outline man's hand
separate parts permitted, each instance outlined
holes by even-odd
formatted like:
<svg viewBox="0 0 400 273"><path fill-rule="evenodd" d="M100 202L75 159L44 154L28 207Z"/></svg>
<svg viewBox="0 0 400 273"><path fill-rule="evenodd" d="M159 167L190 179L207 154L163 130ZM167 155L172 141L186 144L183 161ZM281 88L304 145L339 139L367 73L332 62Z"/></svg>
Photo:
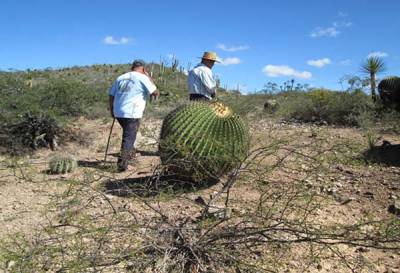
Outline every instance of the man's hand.
<svg viewBox="0 0 400 273"><path fill-rule="evenodd" d="M160 92L157 90L155 90L150 96L150 101L156 101L160 95Z"/></svg>

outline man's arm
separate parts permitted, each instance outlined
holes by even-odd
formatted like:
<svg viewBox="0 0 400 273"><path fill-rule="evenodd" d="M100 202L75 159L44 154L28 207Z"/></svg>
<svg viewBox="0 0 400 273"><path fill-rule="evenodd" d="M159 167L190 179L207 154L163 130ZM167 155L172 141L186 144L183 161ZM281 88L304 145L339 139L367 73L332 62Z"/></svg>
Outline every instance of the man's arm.
<svg viewBox="0 0 400 273"><path fill-rule="evenodd" d="M211 72L209 73L205 71L202 71L201 76L200 74L201 81L203 85L209 94L214 98L216 94L216 82L211 73Z"/></svg>
<svg viewBox="0 0 400 273"><path fill-rule="evenodd" d="M114 96L110 95L109 96L109 107L110 113L112 118L114 118L113 106L114 102Z"/></svg>
<svg viewBox="0 0 400 273"><path fill-rule="evenodd" d="M160 96L160 91L159 93L158 89L155 89L150 95L150 101L155 100ZM153 85L156 86L155 82L154 81L147 71L148 70L144 69L144 73L148 78Z"/></svg>

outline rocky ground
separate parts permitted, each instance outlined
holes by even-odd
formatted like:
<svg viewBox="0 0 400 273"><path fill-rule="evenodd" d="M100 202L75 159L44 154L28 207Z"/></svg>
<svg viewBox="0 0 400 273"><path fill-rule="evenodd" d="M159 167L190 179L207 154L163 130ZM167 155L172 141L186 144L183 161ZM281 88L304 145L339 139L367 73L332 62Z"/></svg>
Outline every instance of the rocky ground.
<svg viewBox="0 0 400 273"><path fill-rule="evenodd" d="M400 204L400 155L399 150L400 136L388 134L379 134L374 137L376 148L369 151L368 136L358 129L285 123L263 120L251 126L253 149L268 147L268 151L275 151L258 160L254 168L276 165L264 176L270 185L288 187L295 182L305 186L309 192L315 193L321 201L313 212L313 221L325 224L356 224L362 219L393 219L399 230ZM53 152L44 148L33 155L16 159L1 155L0 176L0 239L8 242L14 238L16 233L23 234L29 239L36 238L51 223L67 210L65 202L70 197L69 193L76 190L78 181L80 186L88 186L83 190L74 192L77 196L95 192L104 198L93 207L88 208L91 215L117 208L129 208L137 214L145 205L124 195L125 188L111 185L119 185L118 181L139 183L152 176L160 163L157 151L157 142L161 121L153 119L145 119L142 123L137 142L137 162L124 173L116 173L114 164L119 147L121 130L116 123L112 136L108 159L111 163L103 162L108 133L111 125L110 121L77 119L69 129L79 131L84 137L80 143L71 143L60 146L59 150L75 155L80 167L75 173L62 175L51 175L47 173L48 161ZM391 245L397 246L392 250L355 246L339 246L344 255L361 262L359 269L353 264L348 265L335 255L327 256L322 251L317 261L310 264L301 259L305 246L300 244L285 253L282 263L276 267L276 272L400 272L400 240ZM169 194L150 199L151 204L156 205L170 217L194 219L202 213L198 204L220 190L221 185L217 184L198 190L190 190L178 195ZM249 175L244 175L231 190L231 209L228 213L246 213L259 201L264 194ZM13 260L6 260L0 269L16 272ZM103 272L123 272L125 267L111 265ZM288 218L295 217L296 209L293 209ZM264 205L269 206L268 200Z"/></svg>

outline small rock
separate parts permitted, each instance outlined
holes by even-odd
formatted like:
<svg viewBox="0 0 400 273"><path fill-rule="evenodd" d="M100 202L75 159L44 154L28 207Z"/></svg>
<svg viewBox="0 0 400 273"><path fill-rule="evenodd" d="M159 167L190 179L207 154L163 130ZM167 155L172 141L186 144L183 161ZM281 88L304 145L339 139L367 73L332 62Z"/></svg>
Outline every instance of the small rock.
<svg viewBox="0 0 400 273"><path fill-rule="evenodd" d="M365 196L369 198L374 199L374 193L370 192L365 192L364 195Z"/></svg>
<svg viewBox="0 0 400 273"><path fill-rule="evenodd" d="M334 194L339 190L335 187L330 187L332 188L328 188L326 192L328 193L326 194L332 195Z"/></svg>
<svg viewBox="0 0 400 273"><path fill-rule="evenodd" d="M370 251L370 249L362 247L360 247L355 250L358 252L365 253Z"/></svg>
<svg viewBox="0 0 400 273"><path fill-rule="evenodd" d="M349 197L351 198L348 198L344 200L339 204L341 205L345 205L355 200L353 197Z"/></svg>
<svg viewBox="0 0 400 273"><path fill-rule="evenodd" d="M395 200L390 206L389 204L388 211L388 212L393 214L397 216L400 216L400 205L399 201Z"/></svg>
<svg viewBox="0 0 400 273"><path fill-rule="evenodd" d="M386 267L385 273L395 273L400 272L396 269L393 269L388 267Z"/></svg>
<svg viewBox="0 0 400 273"><path fill-rule="evenodd" d="M204 199L200 196L199 196L194 200L195 202L196 203L202 206L206 206L207 204Z"/></svg>
<svg viewBox="0 0 400 273"><path fill-rule="evenodd" d="M391 193L389 197L389 199L396 200L398 199L398 197L392 193Z"/></svg>
<svg viewBox="0 0 400 273"><path fill-rule="evenodd" d="M10 270L15 266L16 262L12 260L10 260L7 265L7 269Z"/></svg>
<svg viewBox="0 0 400 273"><path fill-rule="evenodd" d="M344 186L339 182L338 182L334 184L336 185L335 186L338 188L340 188Z"/></svg>

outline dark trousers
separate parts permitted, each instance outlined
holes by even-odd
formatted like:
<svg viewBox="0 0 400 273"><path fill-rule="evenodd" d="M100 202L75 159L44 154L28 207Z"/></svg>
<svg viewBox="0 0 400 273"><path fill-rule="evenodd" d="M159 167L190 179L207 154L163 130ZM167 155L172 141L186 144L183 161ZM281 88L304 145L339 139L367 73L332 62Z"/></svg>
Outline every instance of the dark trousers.
<svg viewBox="0 0 400 273"><path fill-rule="evenodd" d="M190 94L189 99L191 101L210 101L210 99L205 96L204 96L200 94Z"/></svg>
<svg viewBox="0 0 400 273"><path fill-rule="evenodd" d="M128 118L117 118L117 120L121 126L123 130L121 148L121 152L120 156L119 161L126 161L130 159L134 154L135 153L134 149L134 145L139 127L140 123L140 119Z"/></svg>

